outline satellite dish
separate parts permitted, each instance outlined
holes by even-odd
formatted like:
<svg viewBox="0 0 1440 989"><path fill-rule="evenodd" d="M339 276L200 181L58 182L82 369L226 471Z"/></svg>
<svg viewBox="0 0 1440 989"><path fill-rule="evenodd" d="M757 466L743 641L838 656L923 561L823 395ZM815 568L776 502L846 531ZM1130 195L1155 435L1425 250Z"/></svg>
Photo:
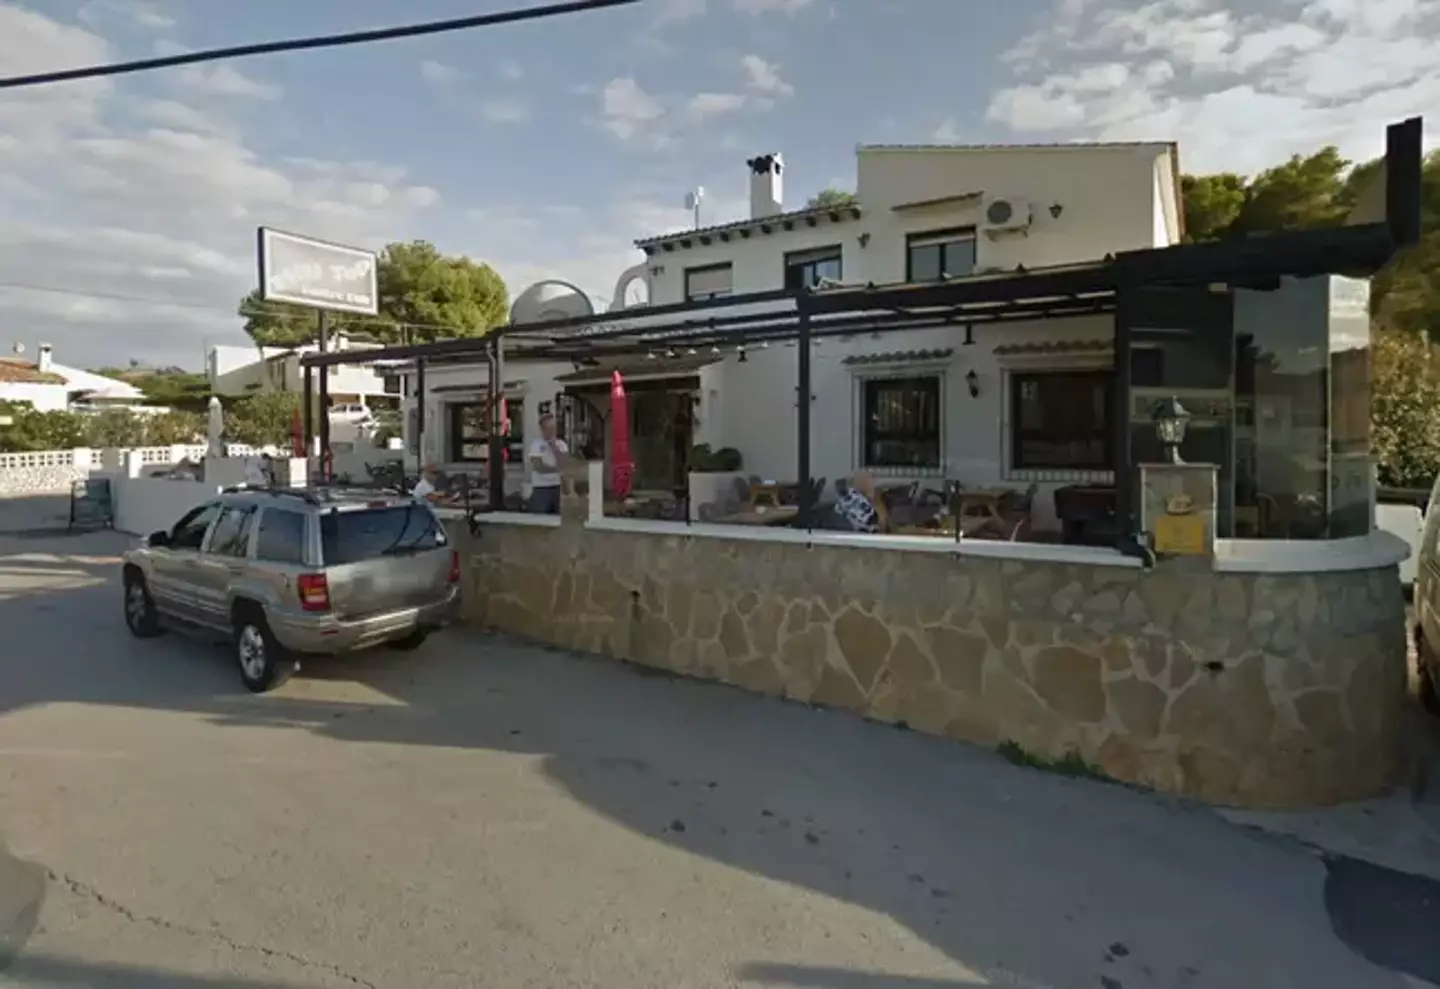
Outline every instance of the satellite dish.
<svg viewBox="0 0 1440 989"><path fill-rule="evenodd" d="M12 350L17 355L22 355L25 351L25 345L19 341L13 344Z"/></svg>
<svg viewBox="0 0 1440 989"><path fill-rule="evenodd" d="M695 211L704 200L705 194L703 186L701 186L692 191L687 193L685 197L685 209Z"/></svg>
<svg viewBox="0 0 1440 989"><path fill-rule="evenodd" d="M559 280L541 280L520 293L511 306L510 315L511 324L533 323L564 319L589 317L594 315L594 307L588 296L573 284Z"/></svg>

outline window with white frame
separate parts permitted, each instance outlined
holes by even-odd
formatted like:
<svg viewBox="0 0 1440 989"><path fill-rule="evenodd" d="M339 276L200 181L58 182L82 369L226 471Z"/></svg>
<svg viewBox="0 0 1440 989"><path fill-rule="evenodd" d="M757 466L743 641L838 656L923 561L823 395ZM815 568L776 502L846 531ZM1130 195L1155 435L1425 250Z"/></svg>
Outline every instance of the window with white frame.
<svg viewBox="0 0 1440 989"><path fill-rule="evenodd" d="M949 277L959 277L973 274L976 264L976 236L974 228L966 227L911 234L907 236L906 282L922 282L937 281Z"/></svg>
<svg viewBox="0 0 1440 989"><path fill-rule="evenodd" d="M867 377L859 380L860 426L860 467L868 469L934 470L942 466L943 387L941 373L931 372L901 376Z"/></svg>
<svg viewBox="0 0 1440 989"><path fill-rule="evenodd" d="M687 268L684 273L686 301L700 301L730 296L733 292L733 270L731 262Z"/></svg>
<svg viewBox="0 0 1440 989"><path fill-rule="evenodd" d="M1105 471L1113 468L1113 431L1110 426L1114 372L1109 369L1079 369L1073 370L1019 371L1010 373L1010 468L1017 470L1060 470Z"/></svg>

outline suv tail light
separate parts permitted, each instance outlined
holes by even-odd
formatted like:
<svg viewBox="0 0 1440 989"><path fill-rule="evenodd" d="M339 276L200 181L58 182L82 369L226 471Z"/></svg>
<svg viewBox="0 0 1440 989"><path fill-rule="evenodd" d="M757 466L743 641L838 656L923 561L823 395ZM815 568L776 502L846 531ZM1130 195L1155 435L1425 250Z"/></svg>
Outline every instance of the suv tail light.
<svg viewBox="0 0 1440 989"><path fill-rule="evenodd" d="M450 568L448 578L449 583L459 583L461 579L461 564L460 555L457 550L452 550L451 557Z"/></svg>
<svg viewBox="0 0 1440 989"><path fill-rule="evenodd" d="M324 574L302 574L297 579L297 587L302 610L314 612L330 611L331 605L327 579Z"/></svg>

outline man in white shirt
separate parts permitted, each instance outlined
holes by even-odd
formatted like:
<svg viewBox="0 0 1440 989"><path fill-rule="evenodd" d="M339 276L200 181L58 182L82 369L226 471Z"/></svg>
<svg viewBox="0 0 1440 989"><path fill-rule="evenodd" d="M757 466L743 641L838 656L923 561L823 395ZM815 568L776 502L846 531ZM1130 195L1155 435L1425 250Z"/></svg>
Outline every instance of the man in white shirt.
<svg viewBox="0 0 1440 989"><path fill-rule="evenodd" d="M530 511L543 514L559 514L560 502L562 470L568 459L569 451L564 441L557 436L557 425L553 415L545 414L540 419L541 436L530 444L527 457L530 474Z"/></svg>

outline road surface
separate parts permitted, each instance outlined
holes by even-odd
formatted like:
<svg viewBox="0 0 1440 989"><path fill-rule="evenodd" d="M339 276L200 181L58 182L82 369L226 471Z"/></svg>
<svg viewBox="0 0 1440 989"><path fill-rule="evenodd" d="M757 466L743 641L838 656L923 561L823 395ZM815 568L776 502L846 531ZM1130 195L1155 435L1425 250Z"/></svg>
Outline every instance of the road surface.
<svg viewBox="0 0 1440 989"><path fill-rule="evenodd" d="M1243 987L1323 989L1404 989L1440 979L1440 899L1435 882L1346 859L1327 860L1299 844L1227 823L1208 811L1109 786L1013 767L991 753L741 693L466 633L449 633L415 654L379 652L345 663L314 663L276 695L246 695L222 650L182 638L133 642L121 623L114 534L65 537L32 532L0 539L0 986L265 987L611 987L623 989L796 986L832 989Z"/></svg>

